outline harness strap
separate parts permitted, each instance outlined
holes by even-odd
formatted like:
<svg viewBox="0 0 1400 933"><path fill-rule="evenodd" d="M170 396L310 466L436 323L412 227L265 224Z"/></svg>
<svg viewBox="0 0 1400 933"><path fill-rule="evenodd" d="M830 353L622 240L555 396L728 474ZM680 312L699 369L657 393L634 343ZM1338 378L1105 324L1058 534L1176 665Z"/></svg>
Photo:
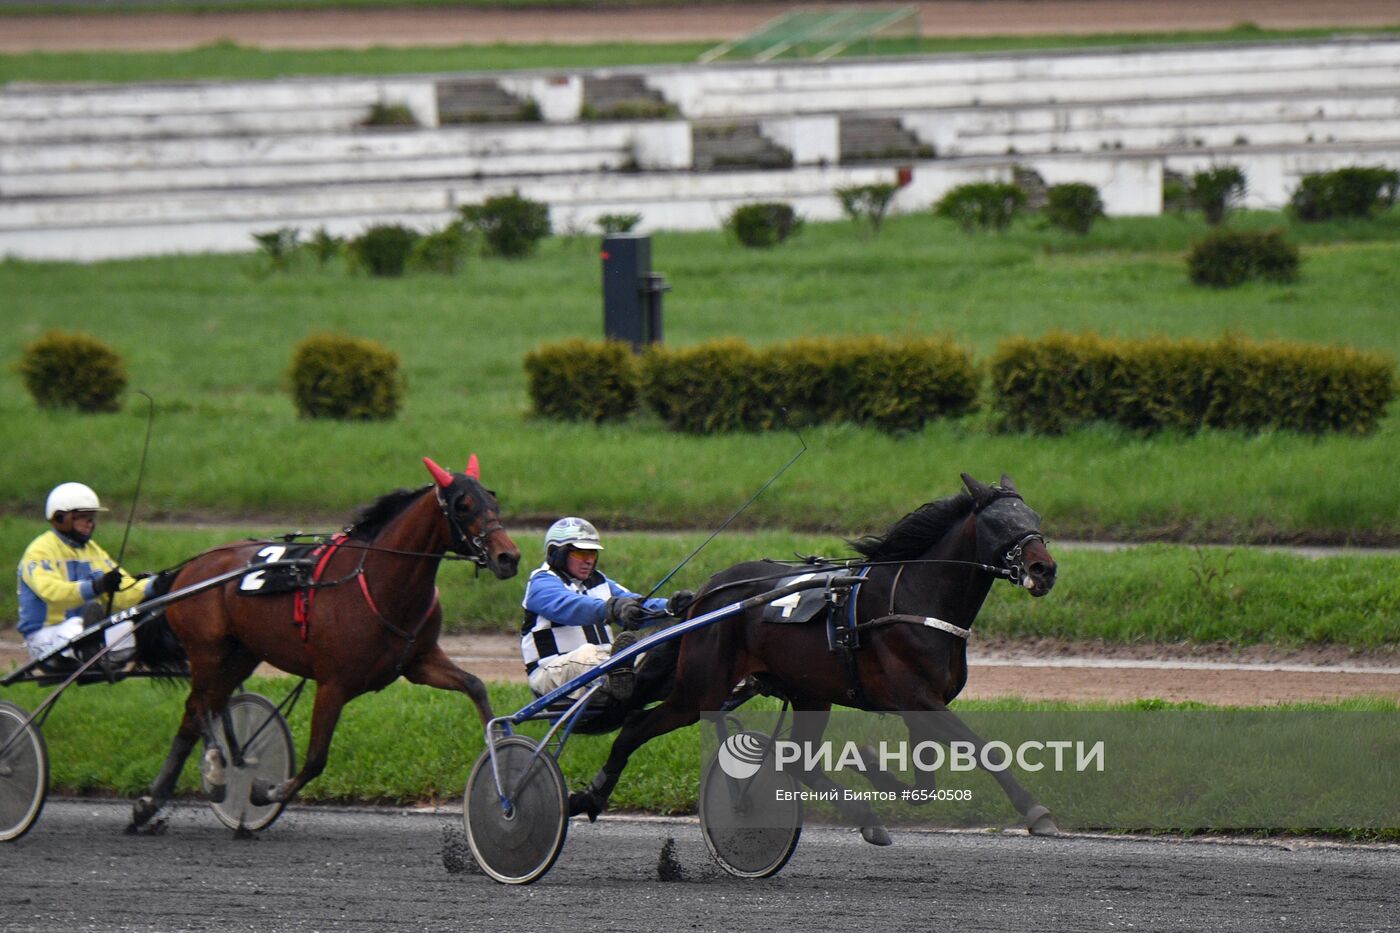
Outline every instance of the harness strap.
<svg viewBox="0 0 1400 933"><path fill-rule="evenodd" d="M370 609L374 612L381 624L395 634L407 640L411 641L418 633L427 619L439 604L439 589L435 587L432 601L423 615L411 631L407 631L396 626L388 620L378 608L368 588L365 574L359 573L358 578L360 589Z"/></svg>
<svg viewBox="0 0 1400 933"><path fill-rule="evenodd" d="M327 543L312 552L312 558L319 556L312 573L309 586L296 590L293 600L293 621L298 626L303 642L309 640L309 621L315 597L316 586L331 559L348 536L343 533L338 533Z"/></svg>
<svg viewBox="0 0 1400 933"><path fill-rule="evenodd" d="M910 623L932 628L942 631L964 640L968 639L971 633L971 628L964 628L937 618L904 614L890 614L859 624L858 628L863 629L895 623Z"/></svg>
<svg viewBox="0 0 1400 933"><path fill-rule="evenodd" d="M827 617L829 647L837 656L847 677L848 685L846 691L848 699L857 706L868 706L867 697L860 679L854 650L859 647L858 631L860 627L856 618L856 604L862 582L850 587L845 596L846 612L843 622L837 622L834 612L828 612ZM864 566L857 575L863 582L870 568Z"/></svg>
<svg viewBox="0 0 1400 933"><path fill-rule="evenodd" d="M971 628L964 628L934 617L920 616L895 612L896 591L903 573L907 565L900 564L890 588L888 611L887 615L852 626L856 628L867 628L899 622L917 624L942 631L964 640L968 639L971 633Z"/></svg>

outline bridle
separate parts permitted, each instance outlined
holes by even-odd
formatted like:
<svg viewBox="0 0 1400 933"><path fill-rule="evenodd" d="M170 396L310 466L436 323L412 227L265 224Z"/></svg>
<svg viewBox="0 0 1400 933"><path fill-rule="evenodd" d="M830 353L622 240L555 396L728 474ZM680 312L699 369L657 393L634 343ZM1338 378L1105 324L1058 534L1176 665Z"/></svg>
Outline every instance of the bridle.
<svg viewBox="0 0 1400 933"><path fill-rule="evenodd" d="M491 535L505 529L497 511L494 494L469 477L459 475L450 487L434 486L436 498L449 527L450 549L475 565L478 569L490 566L491 558L486 543ZM464 518L457 506L465 498L469 498L474 505ZM478 523L482 526L477 534L471 534L471 527ZM468 484L466 489L458 489L459 484Z"/></svg>
<svg viewBox="0 0 1400 933"><path fill-rule="evenodd" d="M1013 585L1022 586L1027 572L1025 565L1025 550L1032 542L1039 541L1043 546L1048 542L1039 530L1038 520L1034 529L1027 532L1013 531L1009 540L990 548L991 553L1000 560L999 575L1005 576ZM1004 500L1013 500L1021 504L1022 508L1034 515L1034 511L1025 505L1019 493L1012 489L997 485L990 486L992 494L975 503L973 513L980 518L983 512ZM998 522L994 520L979 522L979 536L984 526L990 531Z"/></svg>
<svg viewBox="0 0 1400 933"><path fill-rule="evenodd" d="M1032 532L1018 539L1002 556L1007 578L1014 585L1022 585L1026 572L1024 553L1026 547L1033 541L1038 541L1043 545L1047 544L1046 540L1040 532Z"/></svg>

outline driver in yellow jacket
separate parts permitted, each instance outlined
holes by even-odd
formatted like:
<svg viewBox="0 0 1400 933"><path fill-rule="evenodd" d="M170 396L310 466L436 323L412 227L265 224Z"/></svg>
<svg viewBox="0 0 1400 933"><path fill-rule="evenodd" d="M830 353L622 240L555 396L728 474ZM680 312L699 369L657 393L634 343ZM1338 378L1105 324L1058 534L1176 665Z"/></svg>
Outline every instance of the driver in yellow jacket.
<svg viewBox="0 0 1400 933"><path fill-rule="evenodd" d="M105 511L92 488L80 483L64 483L51 490L46 503L46 517L52 526L28 545L18 566L19 633L24 637L30 656L37 659L65 646L84 629L86 623L139 603L146 598L154 578L139 582L117 566L105 550L92 539L98 511ZM136 652L130 620L109 627L104 633L107 644L115 647L108 657L112 664L122 664ZM77 660L71 648L61 656Z"/></svg>

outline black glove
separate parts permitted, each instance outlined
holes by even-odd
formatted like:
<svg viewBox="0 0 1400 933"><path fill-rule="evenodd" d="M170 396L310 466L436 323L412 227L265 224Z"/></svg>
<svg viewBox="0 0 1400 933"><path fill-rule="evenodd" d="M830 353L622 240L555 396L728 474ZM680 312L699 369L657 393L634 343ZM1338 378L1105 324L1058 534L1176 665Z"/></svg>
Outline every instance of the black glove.
<svg viewBox="0 0 1400 933"><path fill-rule="evenodd" d="M695 592L688 590L682 589L675 592L669 599L667 605L667 613L673 616L682 617L695 600Z"/></svg>
<svg viewBox="0 0 1400 933"><path fill-rule="evenodd" d="M607 602L606 618L608 622L620 624L624 629L640 628L646 615L646 611L640 598L634 597L614 597Z"/></svg>
<svg viewBox="0 0 1400 933"><path fill-rule="evenodd" d="M115 568L102 575L99 581L94 586L95 594L114 594L120 589L122 582L122 573L120 569Z"/></svg>

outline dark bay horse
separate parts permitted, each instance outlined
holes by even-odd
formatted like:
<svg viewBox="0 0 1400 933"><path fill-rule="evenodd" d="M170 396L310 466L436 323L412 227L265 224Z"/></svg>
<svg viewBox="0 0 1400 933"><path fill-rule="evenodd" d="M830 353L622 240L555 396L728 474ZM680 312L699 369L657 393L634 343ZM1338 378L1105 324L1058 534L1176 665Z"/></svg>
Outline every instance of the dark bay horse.
<svg viewBox="0 0 1400 933"><path fill-rule="evenodd" d="M967 680L966 636L995 579L1006 578L1039 598L1054 586L1057 567L1040 532L1041 517L1025 504L1009 476L990 486L962 473L966 491L931 502L900 519L884 534L852 542L864 560L835 566L849 572L867 568L853 598L859 645L844 656L831 648L823 615L796 625L763 621L761 607L717 622L680 638L673 683L661 704L627 717L604 765L587 789L570 795L570 812L595 818L604 808L631 754L649 739L697 722L702 712L729 708L758 692L783 697L798 711L818 714L796 717L791 738L798 745L819 741L833 703L865 710L914 714L945 711ZM824 565L794 567L758 560L717 573L705 585L688 613L692 618L775 588L779 579ZM907 715L912 743L928 740L973 742L979 762L984 742L950 713L938 716ZM1034 834L1058 832L1048 812L1005 769L991 772ZM843 817L861 826L866 841L888 845L890 838L867 803L841 803ZM808 772L802 780L819 792L838 786L822 772ZM893 776L871 778L881 787L893 786Z"/></svg>
<svg viewBox="0 0 1400 933"><path fill-rule="evenodd" d="M500 522L495 496L482 485L475 454L464 473L450 473L424 457L434 482L424 487L388 493L362 511L356 522L314 554L316 585L274 595L247 595L260 584L257 571L169 605L165 620L188 656L191 681L185 712L169 754L148 793L133 806L132 827L144 825L168 799L196 739L203 737L206 745L205 778L217 799L224 764L212 731L230 695L263 662L317 683L308 749L302 771L276 787L261 781L251 789L253 805L288 802L325 767L332 735L344 704L358 695L387 686L401 675L414 683L463 692L474 701L484 726L494 716L486 689L477 677L457 667L437 645L442 619L435 583L439 564L450 549L504 580L516 574L520 553ZM222 573L278 559L277 544L261 541L214 548L183 564L172 581L173 588L189 586Z"/></svg>

